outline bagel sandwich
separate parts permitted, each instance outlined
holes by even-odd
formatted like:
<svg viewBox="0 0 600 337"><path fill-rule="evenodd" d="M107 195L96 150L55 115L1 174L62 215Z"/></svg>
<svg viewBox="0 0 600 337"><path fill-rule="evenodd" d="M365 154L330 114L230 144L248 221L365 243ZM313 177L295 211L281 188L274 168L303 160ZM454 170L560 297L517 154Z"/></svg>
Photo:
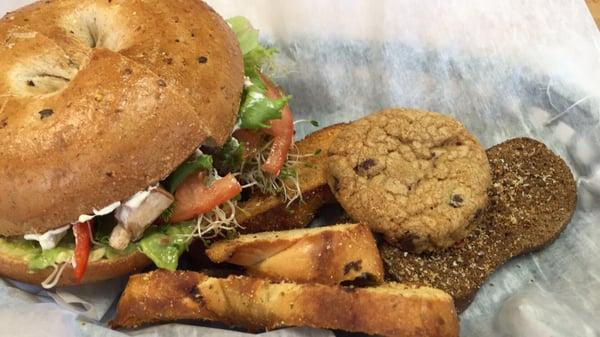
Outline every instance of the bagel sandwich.
<svg viewBox="0 0 600 337"><path fill-rule="evenodd" d="M294 154L294 123L287 97L263 74L276 50L259 44L258 33L245 18L237 17L225 21L206 4L197 0L56 0L39 1L10 13L0 19L0 222L0 276L49 288L104 280L140 271L151 265L170 270L177 268L179 258L193 240L235 235L237 204L244 190L281 196L290 201L300 198Z"/></svg>

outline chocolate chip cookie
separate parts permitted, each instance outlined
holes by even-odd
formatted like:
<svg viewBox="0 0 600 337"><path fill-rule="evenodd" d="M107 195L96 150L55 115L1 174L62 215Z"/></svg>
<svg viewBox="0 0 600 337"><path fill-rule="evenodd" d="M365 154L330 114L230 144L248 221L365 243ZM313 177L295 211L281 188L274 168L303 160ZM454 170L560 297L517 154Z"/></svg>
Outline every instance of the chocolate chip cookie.
<svg viewBox="0 0 600 337"><path fill-rule="evenodd" d="M387 241L405 250L418 253L446 248L465 237L470 231L470 223L487 204L487 190L491 183L490 168L485 151L475 137L453 118L437 113L408 109L390 109L373 114L355 122L335 138L328 151L328 182L337 199L354 220L368 224L373 231L382 233Z"/></svg>

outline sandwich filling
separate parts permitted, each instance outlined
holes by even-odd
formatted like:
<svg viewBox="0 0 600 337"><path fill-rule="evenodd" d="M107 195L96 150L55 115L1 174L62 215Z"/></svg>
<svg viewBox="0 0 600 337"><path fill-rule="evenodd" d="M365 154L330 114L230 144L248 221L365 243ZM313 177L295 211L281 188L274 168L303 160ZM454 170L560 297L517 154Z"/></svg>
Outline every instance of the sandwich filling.
<svg viewBox="0 0 600 337"><path fill-rule="evenodd" d="M208 240L218 236L234 236L238 227L235 216L243 190L250 189L266 194L282 195L289 203L301 197L295 166L300 158L293 154L294 122L288 105L289 97L284 96L263 73L277 50L261 46L257 32L244 17L234 17L227 21L238 38L243 56L245 77L244 90L236 129L229 141L220 148L202 146L163 181L124 200L118 201L100 210L80 216L75 223L41 234L28 234L23 237L0 238L0 253L25 259L31 272L52 267L56 269L42 285L48 288L56 286L66 265L72 264L76 282L81 281L90 262L127 256L136 251L140 251L152 260L160 269L176 270L180 257L194 238Z"/></svg>

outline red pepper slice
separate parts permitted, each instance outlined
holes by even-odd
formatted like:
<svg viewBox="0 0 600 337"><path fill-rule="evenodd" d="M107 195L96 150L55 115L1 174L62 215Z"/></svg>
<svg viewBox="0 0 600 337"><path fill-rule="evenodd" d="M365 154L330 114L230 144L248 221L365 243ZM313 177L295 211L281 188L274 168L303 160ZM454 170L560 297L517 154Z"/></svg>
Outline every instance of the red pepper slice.
<svg viewBox="0 0 600 337"><path fill-rule="evenodd" d="M278 176L287 159L288 152L293 143L295 133L292 112L288 104L281 110L281 119L269 120L271 128L262 129L264 132L272 136L273 136L273 144L271 148L270 153L265 163L262 167L262 170L275 176ZM265 96L271 99L277 99L282 97L283 95L280 89L275 86L267 77L261 74L261 78L265 84L266 88Z"/></svg>
<svg viewBox="0 0 600 337"><path fill-rule="evenodd" d="M75 283L79 284L83 278L87 268L91 247L91 243L93 220L91 220L86 222L78 223L73 226L73 231L75 239L75 246L74 259L75 263L74 268L74 273Z"/></svg>
<svg viewBox="0 0 600 337"><path fill-rule="evenodd" d="M242 190L241 186L233 174L229 174L221 179L217 180L210 186L206 186L204 182L206 172L199 172L188 177L177 190L175 194L175 208L171 220L174 223L189 220L208 212L238 195Z"/></svg>

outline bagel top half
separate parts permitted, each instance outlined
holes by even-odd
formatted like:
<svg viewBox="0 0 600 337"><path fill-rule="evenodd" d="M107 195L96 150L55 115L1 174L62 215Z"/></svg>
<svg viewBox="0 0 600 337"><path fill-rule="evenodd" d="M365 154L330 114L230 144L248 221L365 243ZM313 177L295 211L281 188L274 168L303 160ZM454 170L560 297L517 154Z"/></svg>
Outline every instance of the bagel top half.
<svg viewBox="0 0 600 337"><path fill-rule="evenodd" d="M243 85L243 68L241 52L235 36L223 19L200 0L52 0L38 2L6 15L0 22L0 234L5 236L44 232L76 221L79 216L126 198L166 177L202 143L222 144L230 135L238 112Z"/></svg>

